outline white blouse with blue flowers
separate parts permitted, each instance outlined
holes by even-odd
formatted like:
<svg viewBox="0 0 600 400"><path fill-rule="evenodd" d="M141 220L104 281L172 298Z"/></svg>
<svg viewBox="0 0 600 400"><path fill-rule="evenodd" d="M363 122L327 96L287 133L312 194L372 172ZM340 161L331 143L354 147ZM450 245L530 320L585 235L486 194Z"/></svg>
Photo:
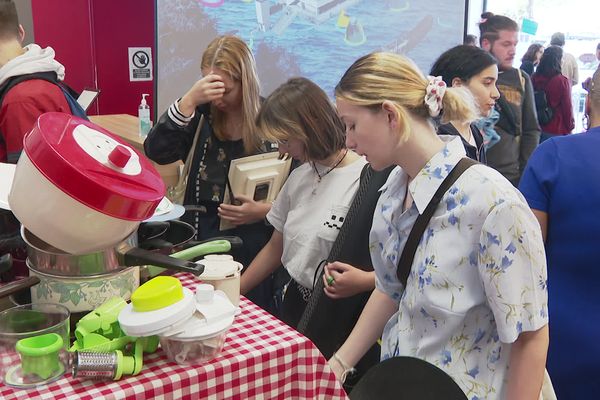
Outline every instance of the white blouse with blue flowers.
<svg viewBox="0 0 600 400"><path fill-rule="evenodd" d="M402 355L418 357L438 366L452 377L470 399L503 399L511 345L521 332L537 330L548 323L546 282L547 276L544 248L539 225L520 193L496 171L483 165L472 166L459 178L442 199L417 249L405 290L395 275L398 261L410 231L419 213L423 212L433 195L449 172L466 153L459 138L447 142L444 149L433 157L408 186L413 202L412 206L403 212L408 177L399 166L390 175L384 187L375 212L370 238L372 259L375 267L377 288L399 303L398 312L387 322L382 339L382 359Z"/></svg>

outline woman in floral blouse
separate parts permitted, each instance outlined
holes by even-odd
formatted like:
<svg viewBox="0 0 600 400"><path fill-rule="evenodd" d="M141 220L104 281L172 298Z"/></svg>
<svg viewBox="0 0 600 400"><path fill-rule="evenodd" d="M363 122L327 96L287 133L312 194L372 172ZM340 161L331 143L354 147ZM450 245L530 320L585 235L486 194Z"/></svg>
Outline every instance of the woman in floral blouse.
<svg viewBox="0 0 600 400"><path fill-rule="evenodd" d="M397 165L382 188L371 230L371 254L376 274L376 288L348 340L329 361L337 376L343 376L366 349L382 335L382 359L397 356L417 357L437 366L453 378L469 399L538 399L543 380L548 342L548 327L545 253L539 226L520 193L496 171L481 164L470 167L444 195L418 246L406 286L402 285L396 275L397 265L411 228L451 169L466 155L459 137L445 141L436 135L432 121L443 109L444 116L452 120L468 120L474 112L462 91L447 87L439 78L425 78L409 59L395 54L374 53L358 59L346 72L336 88L337 109L346 126L348 147L365 156L375 170Z"/></svg>

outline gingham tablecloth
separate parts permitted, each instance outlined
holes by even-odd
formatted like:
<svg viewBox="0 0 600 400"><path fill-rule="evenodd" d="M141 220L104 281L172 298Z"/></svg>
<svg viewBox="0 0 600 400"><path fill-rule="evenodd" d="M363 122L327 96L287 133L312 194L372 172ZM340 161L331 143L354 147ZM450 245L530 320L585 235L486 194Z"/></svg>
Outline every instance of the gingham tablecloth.
<svg viewBox="0 0 600 400"><path fill-rule="evenodd" d="M155 354L144 355L144 366L140 374L116 381L92 382L73 379L69 373L59 380L48 385L33 389L19 390L4 385L0 385L0 399L187 399L347 399L346 395L324 358L311 341L243 297L240 304L241 311L228 333L223 351L216 359L200 366L181 366L167 361L165 354L160 348ZM190 274L176 274L185 286L194 288L195 278Z"/></svg>

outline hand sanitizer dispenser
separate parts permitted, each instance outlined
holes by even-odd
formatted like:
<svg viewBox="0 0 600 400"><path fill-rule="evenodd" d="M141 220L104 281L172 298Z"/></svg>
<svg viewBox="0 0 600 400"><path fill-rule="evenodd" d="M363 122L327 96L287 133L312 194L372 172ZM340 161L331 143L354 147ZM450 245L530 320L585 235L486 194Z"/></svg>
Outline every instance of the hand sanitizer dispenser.
<svg viewBox="0 0 600 400"><path fill-rule="evenodd" d="M150 109L148 105L146 100L146 96L150 96L147 94L142 94L142 99L140 104L138 108L139 126L139 132L140 136L145 137L148 133L151 127L150 114Z"/></svg>

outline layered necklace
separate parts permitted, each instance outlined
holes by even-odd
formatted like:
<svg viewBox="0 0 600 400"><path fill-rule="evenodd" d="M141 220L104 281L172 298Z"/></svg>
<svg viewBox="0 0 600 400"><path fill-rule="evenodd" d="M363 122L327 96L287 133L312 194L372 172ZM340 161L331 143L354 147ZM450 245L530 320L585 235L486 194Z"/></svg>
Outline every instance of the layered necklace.
<svg viewBox="0 0 600 400"><path fill-rule="evenodd" d="M323 172L320 172L314 162L310 162L317 177L313 186L312 195L315 195L317 190L318 185L326 175L327 175L342 163L348 152L347 147L341 154L338 160L335 161L333 165Z"/></svg>

